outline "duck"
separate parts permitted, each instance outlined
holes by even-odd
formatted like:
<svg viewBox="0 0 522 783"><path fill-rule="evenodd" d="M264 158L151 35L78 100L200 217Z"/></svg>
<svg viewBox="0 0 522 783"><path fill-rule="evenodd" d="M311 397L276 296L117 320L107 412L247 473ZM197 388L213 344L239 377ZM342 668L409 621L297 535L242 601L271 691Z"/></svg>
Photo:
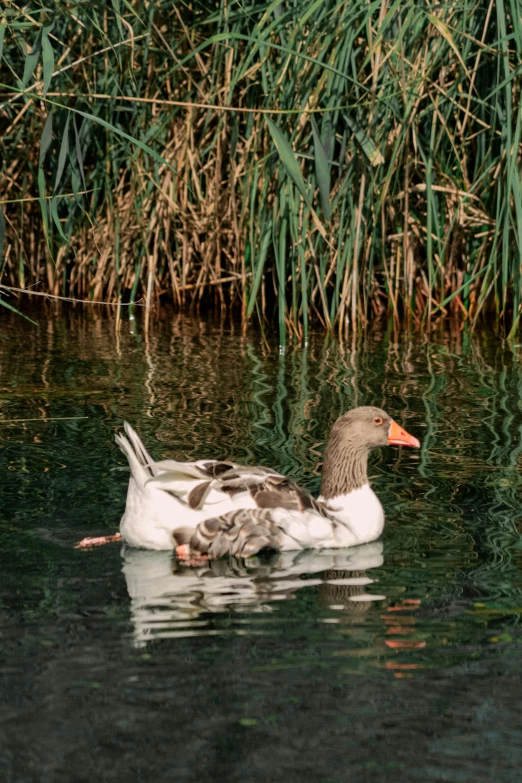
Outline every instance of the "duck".
<svg viewBox="0 0 522 783"><path fill-rule="evenodd" d="M133 547L156 550L175 550L179 558L202 557L212 559L228 556L249 558L264 550L332 549L358 546L378 539L383 531L385 518L383 507L368 481L368 456L373 449L388 445L420 448L420 442L403 428L387 413L378 407L361 406L344 413L333 424L324 455L320 496L316 498L289 478L270 468L243 466L228 460L208 459L186 462L169 459L154 462L132 426L125 421L124 432L116 434L116 442L128 460L131 473L124 512L120 525L120 535L108 536L107 540L121 540ZM87 546L106 542L101 539L84 539L78 546Z"/></svg>

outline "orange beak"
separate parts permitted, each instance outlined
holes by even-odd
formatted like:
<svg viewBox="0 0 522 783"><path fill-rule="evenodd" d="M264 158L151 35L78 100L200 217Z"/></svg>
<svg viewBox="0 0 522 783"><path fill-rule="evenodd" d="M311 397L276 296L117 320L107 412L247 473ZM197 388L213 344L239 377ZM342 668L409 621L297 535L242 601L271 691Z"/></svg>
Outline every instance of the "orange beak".
<svg viewBox="0 0 522 783"><path fill-rule="evenodd" d="M418 448L420 447L420 443L418 439L408 433L395 422L392 419L388 434L388 445L396 445L413 447Z"/></svg>

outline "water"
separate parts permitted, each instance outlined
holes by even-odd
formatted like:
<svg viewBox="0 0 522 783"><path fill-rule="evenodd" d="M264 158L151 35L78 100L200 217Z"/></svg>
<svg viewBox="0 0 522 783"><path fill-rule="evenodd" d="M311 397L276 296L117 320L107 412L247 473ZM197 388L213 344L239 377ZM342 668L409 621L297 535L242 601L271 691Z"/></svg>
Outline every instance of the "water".
<svg viewBox="0 0 522 783"><path fill-rule="evenodd" d="M518 781L520 777L522 560L521 538L522 368L518 348L503 347L494 335L443 334L429 344L415 337L374 334L355 350L314 336L308 348L280 352L256 333L244 337L237 325L164 314L145 341L139 323L115 333L113 317L74 312L41 312L39 329L2 311L0 345L0 681L0 780L4 782L64 783L88 781L268 781L334 783L358 781ZM113 544L87 553L72 548L83 535L116 531L123 508L128 475L112 438L125 418L135 425L155 458L216 456L273 466L317 493L325 434L339 413L357 404L382 405L424 443L421 452L388 448L372 456L370 474L388 515L383 540L350 551L276 555L247 562L218 562L196 569L185 569L168 554L125 549Z"/></svg>

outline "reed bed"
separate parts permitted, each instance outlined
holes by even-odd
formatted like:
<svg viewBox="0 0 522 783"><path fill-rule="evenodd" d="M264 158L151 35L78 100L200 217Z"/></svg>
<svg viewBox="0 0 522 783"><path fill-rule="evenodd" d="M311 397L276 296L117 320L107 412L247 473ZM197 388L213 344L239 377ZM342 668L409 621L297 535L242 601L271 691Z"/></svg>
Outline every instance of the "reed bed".
<svg viewBox="0 0 522 783"><path fill-rule="evenodd" d="M446 3L334 0L241 3L221 0L180 4L159 0L113 0L109 3L60 0L56 3L4 1L0 17L1 245L0 284L82 299L151 304L168 295L177 304L239 308L244 319L276 317L282 344L290 336L306 339L312 321L343 334L383 317L427 327L450 315L475 325L482 314L515 335L521 312L522 197L520 191L520 90L522 27L518 0L481 0ZM17 304L4 290L2 304Z"/></svg>

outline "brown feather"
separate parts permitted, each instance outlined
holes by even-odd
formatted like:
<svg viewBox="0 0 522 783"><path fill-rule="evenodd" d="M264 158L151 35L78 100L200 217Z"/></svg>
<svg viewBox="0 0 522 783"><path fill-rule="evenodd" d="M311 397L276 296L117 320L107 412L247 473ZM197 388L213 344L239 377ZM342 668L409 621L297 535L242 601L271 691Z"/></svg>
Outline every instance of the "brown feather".
<svg viewBox="0 0 522 783"><path fill-rule="evenodd" d="M278 549L280 545L280 538L281 532L275 523L271 520L268 511L261 509L242 509L200 523L194 532L190 540L190 547L192 551L207 554L211 559L230 555L240 557L250 557L263 549Z"/></svg>
<svg viewBox="0 0 522 783"><path fill-rule="evenodd" d="M189 507L195 510L200 508L208 493L213 482L209 481L199 483L189 494L188 501Z"/></svg>
<svg viewBox="0 0 522 783"><path fill-rule="evenodd" d="M292 510L298 508L294 498L290 495L264 489L265 490L251 492L252 496L259 508L283 508L288 510Z"/></svg>
<svg viewBox="0 0 522 783"><path fill-rule="evenodd" d="M239 494L245 491L245 487L235 486L227 484L222 484L220 490L226 493L232 497L237 494Z"/></svg>
<svg viewBox="0 0 522 783"><path fill-rule="evenodd" d="M203 469L204 471L209 477L216 478L220 477L222 474L234 468L234 464L230 462L226 461L220 461L218 462L209 462L204 464Z"/></svg>
<svg viewBox="0 0 522 783"><path fill-rule="evenodd" d="M311 496L297 485L283 477L271 477L267 478L262 485L258 483L251 484L248 488L252 497L260 508L282 508L288 510L292 510L303 511L309 509L313 509L325 517L327 514L326 509Z"/></svg>
<svg viewBox="0 0 522 783"><path fill-rule="evenodd" d="M172 534L177 546L180 546L185 544L189 544L192 536L194 532L193 528L185 526L186 527L180 527L174 530Z"/></svg>

